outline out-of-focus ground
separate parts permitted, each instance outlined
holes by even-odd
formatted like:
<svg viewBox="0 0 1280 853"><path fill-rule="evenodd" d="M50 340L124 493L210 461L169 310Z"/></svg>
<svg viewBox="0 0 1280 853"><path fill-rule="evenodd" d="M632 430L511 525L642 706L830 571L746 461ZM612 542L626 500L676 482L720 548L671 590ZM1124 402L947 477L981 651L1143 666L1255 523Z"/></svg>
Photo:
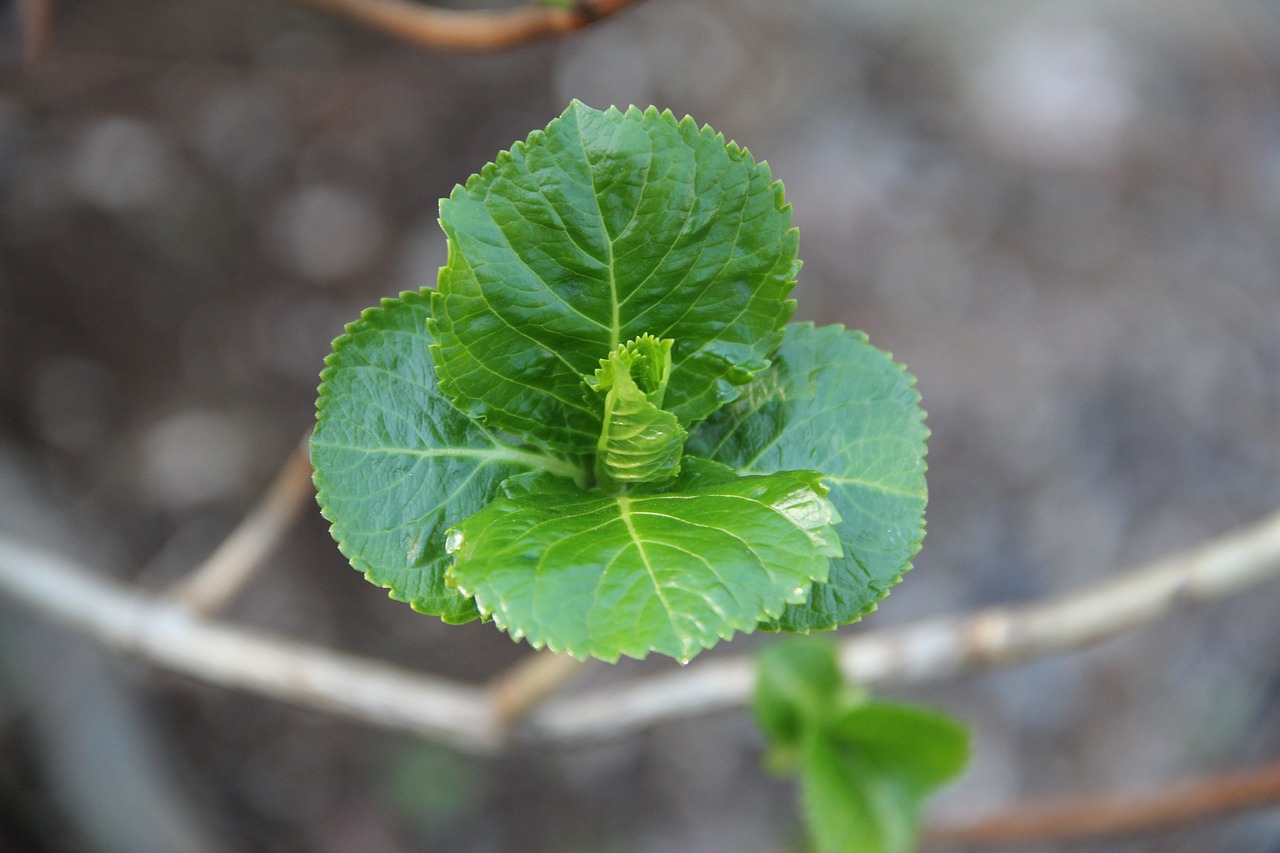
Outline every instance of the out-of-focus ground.
<svg viewBox="0 0 1280 853"><path fill-rule="evenodd" d="M1257 519L1280 506L1280 7L1264 0L944 3L931 0L650 0L576 37L489 57L428 55L327 16L258 0L67 0L59 5L53 51L29 74L18 73L11 21L0 88L0 532L55 546L112 574L157 591L208 552L260 492L312 419L315 378L333 336L377 298L432 284L445 252L435 201L499 151L579 98L595 106L655 103L710 124L751 148L785 183L802 234L798 317L862 328L916 372L931 423L929 533L913 574L857 632L926 615L1069 590ZM793 791L758 768L761 744L745 711L677 724L609 747L534 752L491 761L197 683L103 653L0 600L0 850L387 853L406 851L778 851L798 837ZM1088 651L987 676L902 692L960 714L977 730L971 771L934 803L937 817L970 818L1032 795L1139 790L1280 754L1280 587L1271 584ZM474 682L526 654L489 626L446 627L391 601L346 566L312 511L228 615L238 621ZM1280 810L1154 837L1045 851L1280 851ZM655 660L590 670L593 684L675 665Z"/></svg>

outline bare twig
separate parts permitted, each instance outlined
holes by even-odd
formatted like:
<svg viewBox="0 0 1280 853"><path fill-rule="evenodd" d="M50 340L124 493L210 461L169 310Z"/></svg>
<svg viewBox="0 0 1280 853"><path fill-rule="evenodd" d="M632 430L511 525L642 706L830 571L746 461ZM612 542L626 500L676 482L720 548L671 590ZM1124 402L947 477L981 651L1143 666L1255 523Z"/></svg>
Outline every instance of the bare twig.
<svg viewBox="0 0 1280 853"><path fill-rule="evenodd" d="M508 10L474 11L443 9L408 0L292 0L298 3L323 9L346 17L371 28L411 43L435 49L460 52L490 52L504 50L537 40L571 33L622 10L636 0L588 0L568 9L531 5Z"/></svg>
<svg viewBox="0 0 1280 853"><path fill-rule="evenodd" d="M754 663L745 656L708 660L675 673L550 699L534 708L508 731L491 693L251 631L213 623L174 603L147 597L40 550L0 538L0 588L40 612L56 618L112 646L131 651L148 660L197 677L392 728L404 729L476 752L497 750L508 738L542 743L613 739L659 723L738 706L748 701L754 682ZM1280 514L1258 525L1223 537L1183 555L1168 558L1112 581L1045 603L986 611L857 636L841 644L842 666L849 677L866 684L943 677L1038 657L1111 637L1174 611L1180 605L1222 597L1280 574Z"/></svg>
<svg viewBox="0 0 1280 853"><path fill-rule="evenodd" d="M856 635L840 643L841 667L849 679L867 685L935 679L1036 658L1088 645L1121 634L1191 603L1224 597L1280 573L1280 518L1278 514L1257 525L1226 535L1185 553L1169 557L1084 590L1041 603L1015 607L1000 607ZM525 718L530 738L558 740L608 738L663 722L740 706L748 700L755 683L754 663L746 657L707 660L688 669L640 680L610 690L549 700Z"/></svg>
<svg viewBox="0 0 1280 853"><path fill-rule="evenodd" d="M52 37L54 6L54 0L19 0L18 9L22 34L23 58L25 65L29 69L38 63L49 47Z"/></svg>
<svg viewBox="0 0 1280 853"><path fill-rule="evenodd" d="M1209 777L1143 796L1125 797L1106 795L1066 799L1017 806L1009 812L963 825L939 827L928 832L924 841L925 846L948 845L1023 845L1032 843L1104 838L1160 832L1212 818L1269 805L1280 802L1280 760L1256 768Z"/></svg>
<svg viewBox="0 0 1280 853"><path fill-rule="evenodd" d="M1092 645L1194 604L1226 597L1280 573L1280 513L1260 522L1084 589L1043 602L1017 607L994 607L972 615L943 618L894 631L886 631L855 637L843 644L841 654L842 668L853 681L882 683L944 677L1045 656Z"/></svg>
<svg viewBox="0 0 1280 853"><path fill-rule="evenodd" d="M483 690L403 670L371 660L337 653L245 628L233 627L208 620L173 602L132 593L119 584L47 552L0 539L0 588L42 613L79 630L109 646L139 655L143 659L216 684L244 689L298 705L428 737L468 751L491 752L499 746L501 733L488 694Z"/></svg>
<svg viewBox="0 0 1280 853"><path fill-rule="evenodd" d="M565 654L557 654L547 651L540 651L525 658L518 664L490 682L489 691L499 719L508 722L519 718L531 708L561 687L569 679L581 670L583 663Z"/></svg>
<svg viewBox="0 0 1280 853"><path fill-rule="evenodd" d="M276 546L309 497L314 494L310 478L311 470L305 438L282 467L262 500L241 522L211 555L168 593L176 601L198 613L209 614L221 609L243 588L266 557Z"/></svg>

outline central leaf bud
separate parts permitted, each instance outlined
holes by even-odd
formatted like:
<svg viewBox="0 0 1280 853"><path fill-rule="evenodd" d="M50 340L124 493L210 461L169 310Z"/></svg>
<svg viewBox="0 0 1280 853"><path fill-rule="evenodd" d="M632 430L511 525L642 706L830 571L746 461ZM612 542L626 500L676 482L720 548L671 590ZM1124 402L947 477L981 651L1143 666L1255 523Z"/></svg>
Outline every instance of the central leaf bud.
<svg viewBox="0 0 1280 853"><path fill-rule="evenodd" d="M603 400L603 416L595 463L595 476L601 487L608 488L634 483L664 482L677 474L687 433L672 413L661 408L672 368L671 349L674 341L645 334L618 347L602 360L593 377L583 377L597 400Z"/></svg>

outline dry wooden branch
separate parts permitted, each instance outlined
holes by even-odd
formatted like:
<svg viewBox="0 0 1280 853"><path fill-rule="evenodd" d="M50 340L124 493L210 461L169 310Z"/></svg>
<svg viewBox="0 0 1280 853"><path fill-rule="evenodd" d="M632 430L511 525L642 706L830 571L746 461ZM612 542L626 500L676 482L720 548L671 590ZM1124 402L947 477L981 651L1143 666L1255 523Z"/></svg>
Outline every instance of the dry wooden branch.
<svg viewBox="0 0 1280 853"><path fill-rule="evenodd" d="M0 538L0 591L105 643L155 663L219 684L246 689L301 705L423 735L465 750L494 752L509 741L553 743L617 738L658 723L743 705L754 685L754 662L747 657L711 659L667 675L551 698L513 724L504 721L490 690L453 683L206 619L173 602L142 595L43 550ZM1127 631L1188 604L1223 597L1280 574L1280 514L1264 522L1095 587L1045 603L987 611L856 636L842 643L842 666L850 678L866 683L927 679L1024 660L1074 648Z"/></svg>
<svg viewBox="0 0 1280 853"><path fill-rule="evenodd" d="M508 671L493 680L488 687L499 719L508 722L520 718L530 709L557 690L574 675L582 670L583 663L565 654L558 654L545 650L536 652Z"/></svg>
<svg viewBox="0 0 1280 853"><path fill-rule="evenodd" d="M24 65L29 69L38 63L47 51L52 39L54 0L18 0L18 13L22 35Z"/></svg>
<svg viewBox="0 0 1280 853"><path fill-rule="evenodd" d="M170 597L200 614L209 614L220 610L241 590L264 560L277 545L285 532L314 494L305 436L303 441L284 464L261 501L240 523L208 558L170 591Z"/></svg>
<svg viewBox="0 0 1280 853"><path fill-rule="evenodd" d="M855 635L840 643L841 666L848 679L868 685L936 679L1032 659L1077 648L1120 634L1194 603L1223 597L1280 574L1280 518L1278 514L1254 526L1226 535L1185 553L1165 558L1084 590L1039 603L1013 607L1001 607ZM536 740L584 740L607 738L667 721L739 706L747 701L755 684L754 663L746 657L710 659L680 671L636 681L605 691L554 699L536 708L525 720L528 736Z"/></svg>
<svg viewBox="0 0 1280 853"><path fill-rule="evenodd" d="M1257 768L1209 777L1143 796L1126 797L1113 795L1090 796L1017 806L1009 812L964 825L938 827L927 834L924 846L957 845L1013 845L1104 838L1160 832L1202 821L1280 802L1280 760Z"/></svg>
<svg viewBox="0 0 1280 853"><path fill-rule="evenodd" d="M138 655L145 660L223 686L241 688L287 702L439 740L459 749L482 753L495 751L500 744L500 727L486 691L240 627L234 627L199 616L181 604L132 592L122 585L46 551L0 539L0 589L39 612L83 632L103 644Z"/></svg>
<svg viewBox="0 0 1280 853"><path fill-rule="evenodd" d="M532 41L575 32L632 4L636 0L585 0L568 9L543 6L526 6L508 10L474 11L442 9L409 0L292 0L297 3L327 10L407 42L439 50L462 52L493 52L512 48Z"/></svg>

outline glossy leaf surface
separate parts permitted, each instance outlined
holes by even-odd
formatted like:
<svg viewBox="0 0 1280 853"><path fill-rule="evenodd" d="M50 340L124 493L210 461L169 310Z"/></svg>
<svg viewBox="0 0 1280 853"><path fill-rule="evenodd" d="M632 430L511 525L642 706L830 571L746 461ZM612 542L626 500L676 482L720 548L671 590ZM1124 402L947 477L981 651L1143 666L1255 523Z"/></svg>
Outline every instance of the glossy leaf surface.
<svg viewBox="0 0 1280 853"><path fill-rule="evenodd" d="M780 614L784 606L805 600L812 581L825 579L829 558L839 553L833 526L837 519L814 472L780 472L768 476L740 477L724 466L689 458L681 475L661 490L633 489L620 495L584 490L544 472L516 477L503 485L503 496L455 527L448 546L457 558L448 579L474 598L482 611L515 638L525 637L532 645L612 661L623 655L640 658L654 651L684 660L736 632L754 630L760 618Z"/></svg>
<svg viewBox="0 0 1280 853"><path fill-rule="evenodd" d="M708 129L655 110L597 111L575 101L560 118L502 154L441 203L441 222L448 238L449 256L433 304L434 355L442 389L466 413L492 427L520 436L544 448L583 455L595 452L602 412L583 398L582 383L618 345L646 333L676 341L665 407L687 426L735 398L776 345L794 305L788 298L798 267L796 234L779 184L747 152Z"/></svg>
<svg viewBox="0 0 1280 853"><path fill-rule="evenodd" d="M923 539L926 491L924 458L927 433L913 378L886 353L870 345L864 334L834 326L816 328L809 324L790 325L769 371L761 373L739 400L717 412L691 434L686 451L722 462L747 475L781 470L804 469L820 470L831 489L830 498L842 517L839 532L845 554L832 564L829 582L816 586L809 601L789 607L770 627L799 632L831 628L854 621L871 610L905 574Z"/></svg>
<svg viewBox="0 0 1280 853"><path fill-rule="evenodd" d="M319 387L317 424L311 440L311 456L320 505L343 554L372 582L389 589L392 597L453 623L478 617L473 601L444 586L444 571L451 559L445 552L445 530L490 502L502 481L515 474L541 469L572 477L580 473L565 461L508 445L455 410L437 389L429 348L427 294L407 293L364 312L335 343Z"/></svg>

